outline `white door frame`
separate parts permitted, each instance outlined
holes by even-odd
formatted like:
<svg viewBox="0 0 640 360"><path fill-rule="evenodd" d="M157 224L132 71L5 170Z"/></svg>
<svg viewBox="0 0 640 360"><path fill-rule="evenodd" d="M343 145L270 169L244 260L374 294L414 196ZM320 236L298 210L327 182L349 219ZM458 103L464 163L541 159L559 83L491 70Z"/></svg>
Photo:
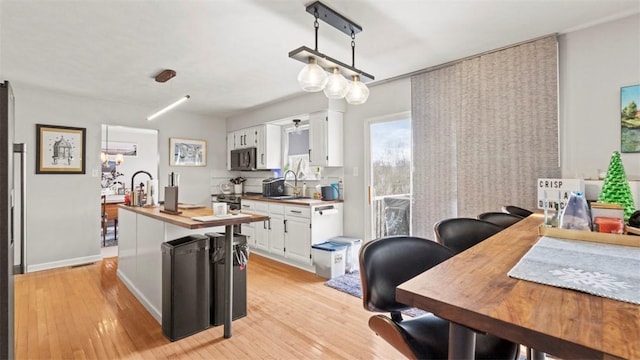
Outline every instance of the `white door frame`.
<svg viewBox="0 0 640 360"><path fill-rule="evenodd" d="M411 111L405 111L371 118L364 122L364 174L364 185L365 193L363 207L365 210L365 226L364 233L365 242L372 240L372 219L370 197L374 195L370 193L371 175L371 157L370 128L371 124L387 122L400 120L408 118L411 119ZM411 168L413 172L413 166L412 155L411 158ZM412 175L410 188L412 193Z"/></svg>

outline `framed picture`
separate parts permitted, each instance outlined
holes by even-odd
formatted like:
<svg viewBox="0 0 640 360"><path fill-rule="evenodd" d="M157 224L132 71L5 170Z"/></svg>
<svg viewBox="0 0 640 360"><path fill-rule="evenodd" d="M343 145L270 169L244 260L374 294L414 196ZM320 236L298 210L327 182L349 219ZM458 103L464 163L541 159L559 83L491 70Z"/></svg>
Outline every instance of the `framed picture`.
<svg viewBox="0 0 640 360"><path fill-rule="evenodd" d="M169 138L169 150L170 166L206 166L206 154L207 152L205 140L184 139L178 138Z"/></svg>
<svg viewBox="0 0 640 360"><path fill-rule="evenodd" d="M101 151L109 155L114 155L121 154L124 156L137 157L138 151L138 143L115 141L111 141L107 142L102 140L102 147Z"/></svg>
<svg viewBox="0 0 640 360"><path fill-rule="evenodd" d="M82 128L36 124L36 174L85 174L86 128Z"/></svg>
<svg viewBox="0 0 640 360"><path fill-rule="evenodd" d="M640 152L640 85L633 85L631 86L622 87L620 91L620 96L621 136L621 153L635 153Z"/></svg>

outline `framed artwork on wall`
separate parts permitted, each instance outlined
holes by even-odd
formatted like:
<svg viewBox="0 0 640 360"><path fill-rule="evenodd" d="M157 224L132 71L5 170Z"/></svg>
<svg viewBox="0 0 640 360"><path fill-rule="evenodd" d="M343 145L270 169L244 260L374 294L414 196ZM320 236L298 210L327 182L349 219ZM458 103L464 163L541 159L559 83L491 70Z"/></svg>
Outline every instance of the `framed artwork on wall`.
<svg viewBox="0 0 640 360"><path fill-rule="evenodd" d="M170 166L206 166L206 155L207 151L206 147L207 145L205 140L186 139L176 138L169 138L169 152Z"/></svg>
<svg viewBox="0 0 640 360"><path fill-rule="evenodd" d="M640 85L633 85L630 86L621 87L620 94L621 138L621 153L635 153L640 152Z"/></svg>
<svg viewBox="0 0 640 360"><path fill-rule="evenodd" d="M36 124L36 174L85 174L86 128L81 128L50 125Z"/></svg>

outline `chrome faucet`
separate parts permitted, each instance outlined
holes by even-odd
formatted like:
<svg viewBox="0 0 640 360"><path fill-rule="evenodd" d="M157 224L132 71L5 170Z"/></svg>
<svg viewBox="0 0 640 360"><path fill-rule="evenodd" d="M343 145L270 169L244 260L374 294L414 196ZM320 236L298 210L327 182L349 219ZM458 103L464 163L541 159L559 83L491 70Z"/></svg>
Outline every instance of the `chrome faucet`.
<svg viewBox="0 0 640 360"><path fill-rule="evenodd" d="M287 185L293 187L293 192L294 196L299 196L299 191L297 187L297 173L292 170L287 170L284 174L283 179L284 177L285 183L284 181L285 185ZM294 177L294 185L292 186L291 184L287 183L286 179L287 175L289 172L293 173Z"/></svg>
<svg viewBox="0 0 640 360"><path fill-rule="evenodd" d="M134 179L138 174L142 173L146 174L149 178L151 180L153 180L152 176L149 172L141 170L134 173L131 178L131 193L133 194L134 190L135 192L134 183ZM137 206L137 204L134 204L132 200L132 205L135 206ZM132 197L133 199L133 196Z"/></svg>

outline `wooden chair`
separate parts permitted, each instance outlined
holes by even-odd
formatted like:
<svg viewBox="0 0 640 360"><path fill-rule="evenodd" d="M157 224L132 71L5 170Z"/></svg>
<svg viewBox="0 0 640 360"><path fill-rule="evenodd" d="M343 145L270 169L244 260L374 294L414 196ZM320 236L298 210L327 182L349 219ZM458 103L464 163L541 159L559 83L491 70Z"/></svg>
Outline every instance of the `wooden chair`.
<svg viewBox="0 0 640 360"><path fill-rule="evenodd" d="M509 205L507 205L502 207L502 211L506 213L512 214L520 216L524 218L527 217L533 213L533 212L523 208L515 206Z"/></svg>
<svg viewBox="0 0 640 360"><path fill-rule="evenodd" d="M118 217L117 208L115 204L108 204L106 201L106 196L101 194L102 210L101 220L102 222L102 228L103 246L107 245L106 244L106 236L109 223L113 220L114 232L114 238L117 239L118 221Z"/></svg>
<svg viewBox="0 0 640 360"><path fill-rule="evenodd" d="M366 310L374 312L389 312L390 316L378 314L369 318L369 327L381 337L409 359L440 359L447 358L449 342L449 322L430 313L413 318L403 319L401 312L412 307L396 301L395 296L397 286L453 256L453 251L433 241L417 237L403 236L392 236L376 239L363 245L359 256L363 301L363 305ZM519 346L509 341L491 335L478 333L476 339L476 359L517 359L519 354Z"/></svg>
<svg viewBox="0 0 640 360"><path fill-rule="evenodd" d="M434 232L438 243L443 245L452 250L457 254L473 246L504 229L503 227L486 221L472 218L451 218L440 221L434 225Z"/></svg>
<svg viewBox="0 0 640 360"><path fill-rule="evenodd" d="M478 219L482 220L487 221L500 226L506 228L525 218L516 215L503 212L486 212L478 215Z"/></svg>

